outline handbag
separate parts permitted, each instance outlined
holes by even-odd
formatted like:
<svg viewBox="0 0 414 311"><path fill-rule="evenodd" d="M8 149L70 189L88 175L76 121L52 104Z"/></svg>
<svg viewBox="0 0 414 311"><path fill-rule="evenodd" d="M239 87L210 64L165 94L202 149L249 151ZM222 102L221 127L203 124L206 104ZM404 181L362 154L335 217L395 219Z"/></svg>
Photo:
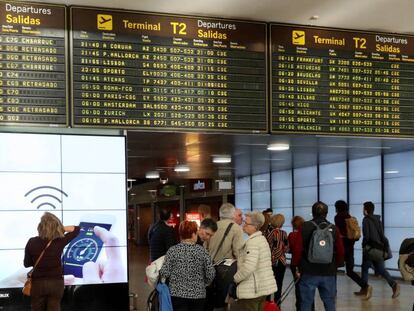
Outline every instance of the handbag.
<svg viewBox="0 0 414 311"><path fill-rule="evenodd" d="M380 262L385 260L386 256L388 256L384 250L379 249L366 245L363 250L365 254L368 258L369 260L377 262Z"/></svg>
<svg viewBox="0 0 414 311"><path fill-rule="evenodd" d="M44 254L46 250L50 245L52 241L52 240L48 242L48 243L36 261L34 266L33 267L27 274L27 278L24 284L22 291L23 295L27 296L31 296L32 280L32 275L34 270L40 261Z"/></svg>
<svg viewBox="0 0 414 311"><path fill-rule="evenodd" d="M216 275L213 282L213 299L215 308L221 308L225 307L225 302L230 284L233 282L233 277L237 270L237 261L233 260L228 260L230 261L224 259L214 265L216 271ZM227 228L219 245L213 257L213 262L223 244L225 239L227 236L233 225L233 223L230 223Z"/></svg>

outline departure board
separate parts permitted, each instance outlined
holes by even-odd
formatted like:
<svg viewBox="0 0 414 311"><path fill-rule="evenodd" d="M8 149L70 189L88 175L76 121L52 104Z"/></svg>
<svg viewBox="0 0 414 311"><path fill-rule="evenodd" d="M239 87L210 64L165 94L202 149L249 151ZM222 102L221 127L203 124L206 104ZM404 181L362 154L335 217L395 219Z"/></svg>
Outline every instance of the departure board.
<svg viewBox="0 0 414 311"><path fill-rule="evenodd" d="M72 116L73 127L111 127L115 128L184 130L193 129L210 131L267 132L267 59L266 24L197 17L187 17L120 11L109 11L89 8L73 7L71 13L72 37Z"/></svg>
<svg viewBox="0 0 414 311"><path fill-rule="evenodd" d="M390 34L307 27L287 25L271 25L272 91L271 132L289 132L378 136L414 136L414 37Z"/></svg>
<svg viewBox="0 0 414 311"><path fill-rule="evenodd" d="M59 126L64 126L68 125L66 59L66 8L62 6L17 2L0 2L0 124Z"/></svg>

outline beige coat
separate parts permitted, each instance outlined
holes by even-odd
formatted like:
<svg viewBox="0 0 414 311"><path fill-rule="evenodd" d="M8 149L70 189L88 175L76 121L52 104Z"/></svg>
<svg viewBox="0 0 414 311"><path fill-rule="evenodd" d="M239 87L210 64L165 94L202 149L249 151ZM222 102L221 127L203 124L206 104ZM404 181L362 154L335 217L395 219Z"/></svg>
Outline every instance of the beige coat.
<svg viewBox="0 0 414 311"><path fill-rule="evenodd" d="M215 263L224 259L237 259L239 256L239 254L244 245L243 234L242 230L239 225L235 224L232 220L228 219L224 219L217 222L218 229L214 235L211 238L209 242L206 246L210 255ZM228 234L225 239L223 244L221 248L215 257L219 245L229 224L233 222L233 224Z"/></svg>
<svg viewBox="0 0 414 311"><path fill-rule="evenodd" d="M237 285L237 297L240 299L250 299L259 297L269 295L277 291L277 287L272 269L271 254L268 242L260 231L251 235L247 241L238 262L238 270L234 277L234 280Z"/></svg>

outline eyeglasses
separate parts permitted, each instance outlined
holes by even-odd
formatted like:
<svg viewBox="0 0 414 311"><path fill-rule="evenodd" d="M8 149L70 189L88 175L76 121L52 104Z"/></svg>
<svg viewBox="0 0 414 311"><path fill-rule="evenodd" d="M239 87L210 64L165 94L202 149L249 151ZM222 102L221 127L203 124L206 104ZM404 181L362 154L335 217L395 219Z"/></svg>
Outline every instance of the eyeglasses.
<svg viewBox="0 0 414 311"><path fill-rule="evenodd" d="M248 226L248 225L255 226L257 226L251 223L248 223L244 221L243 224L243 225Z"/></svg>

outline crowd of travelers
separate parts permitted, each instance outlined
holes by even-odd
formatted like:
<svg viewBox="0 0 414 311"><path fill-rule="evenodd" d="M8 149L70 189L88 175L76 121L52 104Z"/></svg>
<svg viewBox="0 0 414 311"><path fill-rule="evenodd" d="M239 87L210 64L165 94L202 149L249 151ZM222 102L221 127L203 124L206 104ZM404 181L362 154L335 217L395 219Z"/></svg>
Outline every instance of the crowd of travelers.
<svg viewBox="0 0 414 311"><path fill-rule="evenodd" d="M371 202L364 202L363 207L364 216L361 229L356 218L350 215L348 204L342 200L335 202L336 214L334 224L327 221L328 207L325 203L318 201L312 205L312 219L308 221L297 215L291 221L293 231L288 234L283 228L285 217L281 214L273 215L272 209L267 209L262 212L253 211L243 215L241 210L228 203L223 203L219 210L219 221L214 220L207 205L200 206L201 222L199 228L195 222L185 221L180 223L178 232L180 241L176 243L174 230L166 224L171 212L164 208L159 209L160 219L149 231L151 262L164 256L162 267L159 272L159 280L167 284L171 295L172 311L222 311L226 310L247 311L277 310L281 309L283 281L288 265L294 278L291 285L295 288L296 310L305 311L315 310L315 293L317 288L326 311L336 310L337 280L337 271L339 267L345 267L346 275L360 287L354 294L367 301L372 297L373 288L368 281L368 270L372 268L387 281L392 291L392 299L397 298L400 293L400 287L385 268L385 261L392 256L388 240L384 234L380 216L374 214L375 205ZM354 271L354 243L362 237L363 254L360 275ZM414 259L412 255L403 265L414 274ZM413 268L408 265L413 262ZM274 309L268 308L273 305Z"/></svg>

